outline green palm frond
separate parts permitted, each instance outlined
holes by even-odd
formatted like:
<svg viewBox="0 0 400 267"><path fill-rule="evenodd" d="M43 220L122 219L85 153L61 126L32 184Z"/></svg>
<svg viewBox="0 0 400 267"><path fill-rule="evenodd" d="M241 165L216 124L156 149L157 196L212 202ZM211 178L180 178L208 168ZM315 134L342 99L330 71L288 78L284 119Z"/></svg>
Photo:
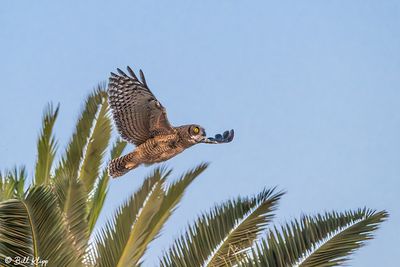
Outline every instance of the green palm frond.
<svg viewBox="0 0 400 267"><path fill-rule="evenodd" d="M84 154L82 159L82 163L79 174L79 178L84 184L88 193L92 190L97 177L99 176L100 168L103 158L105 152L108 146L110 140L111 132L111 122L108 113L109 108L108 107L107 97L103 96L99 109L92 126L92 130L88 139L88 143ZM98 90L102 90L100 86Z"/></svg>
<svg viewBox="0 0 400 267"><path fill-rule="evenodd" d="M87 205L89 212L88 216L89 232L90 234L94 228L103 206L105 199L107 195L109 178L107 166L106 166L103 171L97 182L93 195L89 200ZM126 141L118 140L114 145L111 151L111 158L116 158L120 156L127 145Z"/></svg>
<svg viewBox="0 0 400 267"><path fill-rule="evenodd" d="M0 203L0 262L4 262L5 258L9 257L13 258L17 257L21 258L31 256L33 255L32 236L32 230L30 226L29 217L24 205L21 200L11 199Z"/></svg>
<svg viewBox="0 0 400 267"><path fill-rule="evenodd" d="M87 247L89 236L87 217L87 210L86 205L87 195L83 183L77 179L66 176L59 176L54 179L53 191L57 197L58 205L61 211L68 230L69 235L73 240L80 259L82 260L84 254Z"/></svg>
<svg viewBox="0 0 400 267"><path fill-rule="evenodd" d="M259 233L264 230L267 224L273 217L272 212L283 193L274 193L274 189L262 191L258 196L250 198L239 198L235 200L231 200L215 207L211 211L200 216L194 225L190 226L184 235L177 239L166 255L162 259L161 266L231 266L244 257L253 244Z"/></svg>
<svg viewBox="0 0 400 267"><path fill-rule="evenodd" d="M101 108L102 103L104 102L105 92L99 88L91 93L88 97L85 103L84 108L78 120L75 131L69 144L62 158L60 163L55 172L55 177L62 175L68 175L75 178L78 178L79 171L84 155L85 150L87 146L90 141L90 136L92 132L92 126L95 124L96 116Z"/></svg>
<svg viewBox="0 0 400 267"><path fill-rule="evenodd" d="M68 236L60 211L56 208L57 204L57 200L50 190L40 186L32 189L28 194L24 200L9 200L0 203L0 252L1 262L4 262L4 257L8 257L15 258L16 256L25 257L32 259L38 258L48 260L50 266L81 266L77 260L72 240Z"/></svg>
<svg viewBox="0 0 400 267"><path fill-rule="evenodd" d="M185 191L192 182L208 167L208 163L204 163L187 172L183 175L176 181L169 186L163 193L161 205L159 209L148 223L148 228L147 232L143 236L143 242L141 246L135 251L136 259L141 259L146 251L147 247L149 246L150 242L157 238L166 222L170 217L176 208L183 196Z"/></svg>
<svg viewBox="0 0 400 267"><path fill-rule="evenodd" d="M296 220L291 223L284 226L279 230L270 231L267 237L254 249L251 258L253 260L247 260L242 266L256 267L267 266L300 266L304 267L331 266L337 266L342 264L349 260L349 256L357 249L361 247L365 241L372 238L372 232L376 230L381 222L382 222L389 216L385 211L377 212L366 209L361 209L356 211L341 213L333 212L315 216L305 216L300 221Z"/></svg>
<svg viewBox="0 0 400 267"><path fill-rule="evenodd" d="M8 200L9 199L13 198L15 185L14 180L10 179L8 179L7 174L7 170L5 174L4 174L0 172L0 201Z"/></svg>
<svg viewBox="0 0 400 267"><path fill-rule="evenodd" d="M111 219L95 238L95 246L97 255L96 266L108 267L123 266L135 266L138 260L135 254L135 250L140 248L143 243L143 236L149 231L148 227L148 223L160 207L162 200L163 192L162 187L165 179L170 173L157 168L152 175L146 178L141 187L124 203L118 208L112 220Z"/></svg>
<svg viewBox="0 0 400 267"><path fill-rule="evenodd" d="M23 198L25 193L25 184L27 176L26 169L23 165L22 167L15 167L11 170L5 170L4 174L0 173L0 201L7 200L13 198Z"/></svg>
<svg viewBox="0 0 400 267"><path fill-rule="evenodd" d="M54 109L53 104L48 104L44 112L42 123L42 129L39 136L37 144L37 156L35 170L35 184L40 185L44 184L45 185L49 184L50 180L50 174L56 152L56 141L53 135L53 130L54 124L58 115L59 109L59 105Z"/></svg>
<svg viewBox="0 0 400 267"><path fill-rule="evenodd" d="M54 191L58 201L58 205L63 213L64 219L68 226L68 230L77 247L78 253L78 257L81 259L87 246L89 236L88 217L88 210L87 201L92 187L95 180L98 175L104 152L108 145L111 129L110 121L107 115L108 109L108 105L105 93L100 86L88 96L83 110L79 119L74 133L66 151L58 167L55 172L55 178L53 182Z"/></svg>
<svg viewBox="0 0 400 267"><path fill-rule="evenodd" d="M146 249L148 244L147 240L149 235L153 230L149 222L151 222L158 212L163 202L164 194L163 188L166 176L164 176L153 188L149 194L138 212L129 234L128 239L124 248L118 261L117 267L136 266L139 262L141 258L142 254L141 252Z"/></svg>
<svg viewBox="0 0 400 267"><path fill-rule="evenodd" d="M243 254L246 250L250 249L254 241L262 231L264 231L267 225L273 217L272 211L274 211L278 201L284 193L281 192L273 195L273 190L268 190L259 194L257 198L253 199L254 206L248 214L234 226L228 235L219 246L217 250L213 252L213 253L208 260L207 266L226 266L227 262L232 265L236 263L238 258L239 254Z"/></svg>
<svg viewBox="0 0 400 267"><path fill-rule="evenodd" d="M120 207L113 221L109 222L96 239L96 244L98 255L97 262L97 266L136 266L141 264L141 260L151 241L155 239L159 234L162 228L175 209L182 197L186 189L193 181L198 176L207 168L208 164L200 164L199 166L181 176L181 178L174 182L166 190L164 182L171 171L165 171L159 168L149 177L145 181L141 188L125 203ZM118 248L114 250L110 250L110 246L114 246L117 242Z"/></svg>

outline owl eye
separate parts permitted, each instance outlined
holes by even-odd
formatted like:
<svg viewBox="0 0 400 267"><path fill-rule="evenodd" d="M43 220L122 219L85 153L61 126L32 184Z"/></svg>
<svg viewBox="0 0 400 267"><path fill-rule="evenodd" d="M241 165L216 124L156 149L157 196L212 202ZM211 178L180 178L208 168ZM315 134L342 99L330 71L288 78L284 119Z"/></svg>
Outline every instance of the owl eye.
<svg viewBox="0 0 400 267"><path fill-rule="evenodd" d="M194 133L197 134L201 131L200 130L199 127L194 127L193 130Z"/></svg>

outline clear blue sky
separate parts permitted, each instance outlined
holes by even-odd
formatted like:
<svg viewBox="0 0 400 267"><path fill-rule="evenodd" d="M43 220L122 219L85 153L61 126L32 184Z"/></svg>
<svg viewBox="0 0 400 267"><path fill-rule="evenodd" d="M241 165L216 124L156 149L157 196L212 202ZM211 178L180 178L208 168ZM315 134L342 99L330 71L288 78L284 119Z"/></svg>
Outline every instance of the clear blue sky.
<svg viewBox="0 0 400 267"><path fill-rule="evenodd" d="M194 122L203 125L209 134L234 127L237 135L233 143L219 146L198 145L169 161L168 165L175 168L176 175L202 161L212 162L210 168L192 185L179 208L165 229L162 237L152 244L146 266L152 266L156 258L200 211L205 211L214 204L233 196L257 193L264 187L277 186L288 191L281 201L276 223L284 222L301 215L325 211L353 209L365 206L376 209L387 209L392 216L377 233L377 238L357 252L350 266L397 266L400 247L400 102L400 1L236 1L232 0L182 1L64 1L9 1L2 1L0 9L0 52L1 106L0 169L26 163L32 176L36 146L43 108L48 101L61 102L61 112L56 128L61 150L66 145L85 97L98 82L108 79L109 72L127 65L144 70L150 87L167 109L172 123L176 125ZM151 169L142 167L118 180L113 180L106 208L108 214L136 188Z"/></svg>

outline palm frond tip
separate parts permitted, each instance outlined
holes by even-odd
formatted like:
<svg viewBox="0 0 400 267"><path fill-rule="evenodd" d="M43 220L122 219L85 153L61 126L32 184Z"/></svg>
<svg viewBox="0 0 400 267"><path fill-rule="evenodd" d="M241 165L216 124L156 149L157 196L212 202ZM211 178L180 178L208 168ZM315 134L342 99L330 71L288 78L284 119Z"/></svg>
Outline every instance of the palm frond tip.
<svg viewBox="0 0 400 267"><path fill-rule="evenodd" d="M283 194L282 192L275 193L273 189L269 190L265 189L257 196L250 198L240 198L228 201L215 207L210 211L201 215L193 225L188 227L186 233L176 240L174 244L163 257L161 261L161 266L220 266L233 265L246 256L246 252L273 217L272 213L274 210L278 201Z"/></svg>
<svg viewBox="0 0 400 267"><path fill-rule="evenodd" d="M376 230L379 224L387 218L388 214L384 211L378 212L366 209L361 209L353 212L351 211L343 213L332 212L314 216L305 216L299 220L296 220L281 227L281 229L270 230L267 237L254 248L249 259L243 262L242 266L258 267L263 266L336 266L344 263L349 260L352 253L363 245L365 241L372 238L372 232Z"/></svg>

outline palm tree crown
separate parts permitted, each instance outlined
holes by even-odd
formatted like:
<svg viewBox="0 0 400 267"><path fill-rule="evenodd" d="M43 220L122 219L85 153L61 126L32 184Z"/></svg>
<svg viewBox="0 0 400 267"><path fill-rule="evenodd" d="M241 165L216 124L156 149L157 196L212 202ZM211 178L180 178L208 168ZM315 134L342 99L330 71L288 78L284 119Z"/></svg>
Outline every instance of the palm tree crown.
<svg viewBox="0 0 400 267"><path fill-rule="evenodd" d="M164 168L155 168L131 196L121 204L112 217L102 228L95 227L107 196L109 178L104 162L120 156L127 144L122 140L111 141L112 128L107 99L103 86L99 86L86 100L72 136L59 161L55 163L58 147L53 130L59 111L59 106L48 105L44 113L42 127L37 144L37 155L32 184L26 185L27 173L24 166L0 173L0 265L17 257L47 260L49 266L90 266L121 267L142 265L144 256L150 243L159 236L161 230L176 208L189 185L207 168L208 164L203 163L170 182L171 170ZM373 238L372 234L389 215L384 211L374 211L365 208L346 212L332 212L303 217L279 227L270 227L279 200L285 194L273 188L264 190L252 197L240 197L226 201L212 208L187 227L185 232L165 251L159 261L159 266L251 266L335 266L345 263L353 252L362 246L366 240ZM22 266L32 266L32 262L18 264Z"/></svg>

